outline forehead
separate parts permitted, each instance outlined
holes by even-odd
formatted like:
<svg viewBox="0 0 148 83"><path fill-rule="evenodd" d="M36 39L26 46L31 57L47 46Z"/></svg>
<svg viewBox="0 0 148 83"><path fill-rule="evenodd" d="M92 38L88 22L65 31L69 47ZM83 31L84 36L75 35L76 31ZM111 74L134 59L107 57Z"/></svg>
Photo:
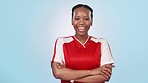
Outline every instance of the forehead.
<svg viewBox="0 0 148 83"><path fill-rule="evenodd" d="M74 12L75 15L85 15L89 16L91 12L89 9L82 7L75 9Z"/></svg>

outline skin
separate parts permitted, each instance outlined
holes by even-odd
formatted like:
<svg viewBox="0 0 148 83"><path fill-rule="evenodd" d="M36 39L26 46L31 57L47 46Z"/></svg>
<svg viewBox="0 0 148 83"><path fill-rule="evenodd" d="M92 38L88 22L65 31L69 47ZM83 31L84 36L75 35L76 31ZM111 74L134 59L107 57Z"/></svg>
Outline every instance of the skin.
<svg viewBox="0 0 148 83"><path fill-rule="evenodd" d="M73 19L72 20L72 24L75 30L75 37L82 43L83 43L87 40L88 36L88 31L90 28L91 25L92 27L93 20L90 15L91 12L87 9L83 7L82 7L75 9ZM80 27L83 27L82 31L81 29L80 31Z"/></svg>
<svg viewBox="0 0 148 83"><path fill-rule="evenodd" d="M112 73L112 64L108 64L101 66L101 67L90 70L75 70L67 68L62 64L57 62L52 62L51 64L53 72L54 77L58 79L67 80L74 80L79 82L90 83L101 83L107 81L109 81L110 78Z"/></svg>
<svg viewBox="0 0 148 83"><path fill-rule="evenodd" d="M74 80L79 82L90 83L99 83L107 81L109 81L110 78L112 73L112 63L110 64L106 64L98 68L97 68L90 70L76 70L70 69L65 67L64 63L55 62L51 62L51 65L54 77L58 79L67 80ZM82 7L75 9L74 13L74 17L71 18L73 18L72 20L72 24L74 28L75 32L75 36L80 42L84 44L84 43L87 39L89 37L88 32L88 31L92 25L93 20L90 15L90 11L87 9L83 7Z"/></svg>

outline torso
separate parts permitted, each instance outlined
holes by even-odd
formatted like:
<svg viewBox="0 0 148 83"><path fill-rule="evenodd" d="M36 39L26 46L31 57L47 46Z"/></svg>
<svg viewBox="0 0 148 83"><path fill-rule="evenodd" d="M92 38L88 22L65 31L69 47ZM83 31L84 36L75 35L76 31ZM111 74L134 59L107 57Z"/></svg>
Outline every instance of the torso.
<svg viewBox="0 0 148 83"><path fill-rule="evenodd" d="M88 70L93 69L99 67L100 67L100 63L101 51L101 44L102 43L98 42L97 43L90 39L94 38L90 36L86 41L84 44L80 43L80 41L73 36L71 36L73 40L72 41L68 43L64 43L63 46L64 55L65 63L66 67L71 69L80 70Z"/></svg>

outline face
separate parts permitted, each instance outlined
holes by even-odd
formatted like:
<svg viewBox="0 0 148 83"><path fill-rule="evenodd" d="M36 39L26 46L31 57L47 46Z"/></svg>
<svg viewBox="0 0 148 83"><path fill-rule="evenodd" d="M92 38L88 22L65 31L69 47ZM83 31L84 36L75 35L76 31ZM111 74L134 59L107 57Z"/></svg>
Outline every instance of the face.
<svg viewBox="0 0 148 83"><path fill-rule="evenodd" d="M90 27L92 24L91 11L85 8L81 7L76 9L75 9L72 21L72 24L75 30L77 36L78 35L82 35L80 36L84 35L88 35L88 31Z"/></svg>

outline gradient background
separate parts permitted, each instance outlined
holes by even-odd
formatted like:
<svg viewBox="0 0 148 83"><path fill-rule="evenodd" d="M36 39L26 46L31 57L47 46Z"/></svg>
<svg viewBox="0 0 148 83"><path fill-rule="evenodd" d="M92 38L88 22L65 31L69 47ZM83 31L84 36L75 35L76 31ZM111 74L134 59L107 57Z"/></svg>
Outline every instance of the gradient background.
<svg viewBox="0 0 148 83"><path fill-rule="evenodd" d="M59 81L54 78L51 71L50 62L53 52L54 43L57 37L61 36L65 36L74 35L74 30L71 25L71 8L78 3L84 3L90 5L94 10L94 22L89 34L99 38L102 37L108 40L111 47L113 56L115 60L116 66L113 71L113 75L109 83L148 83L148 63L147 65L148 56L148 0L82 0L52 0L54 1L48 0L1 0L0 3L0 64L0 83L59 83Z"/></svg>

